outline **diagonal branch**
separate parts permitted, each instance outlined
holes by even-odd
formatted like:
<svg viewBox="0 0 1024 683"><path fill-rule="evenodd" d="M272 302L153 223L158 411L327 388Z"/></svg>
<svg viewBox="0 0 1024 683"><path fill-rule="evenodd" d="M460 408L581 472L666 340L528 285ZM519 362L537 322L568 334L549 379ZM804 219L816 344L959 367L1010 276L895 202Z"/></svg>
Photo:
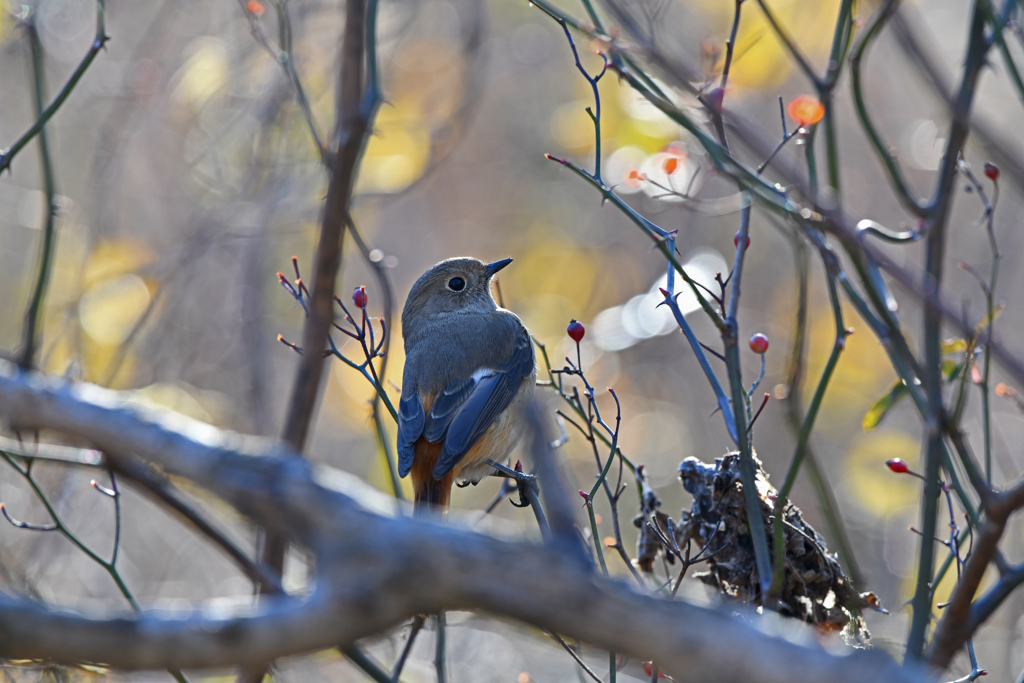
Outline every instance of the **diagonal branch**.
<svg viewBox="0 0 1024 683"><path fill-rule="evenodd" d="M938 624L927 651L925 659L932 664L943 668L948 666L953 657L972 635L1005 599L1009 592L1024 580L1024 568L1017 567L1001 575L993 588L975 602L974 598L989 566L995 558L1010 515L1024 507L1024 481L1019 481L1013 487L1001 493L991 494L991 501L987 508L988 515L980 526L969 557L964 564L962 575L954 590Z"/></svg>
<svg viewBox="0 0 1024 683"><path fill-rule="evenodd" d="M359 502L390 507L378 493L375 497L360 490L367 487L338 473L318 470L286 451L183 418L153 417L146 419L110 391L19 371L9 363L0 362L0 416L8 424L24 428L56 430L91 442L119 462L118 453L131 453L171 474L194 480L259 523L309 548L317 557L316 591L303 599L271 597L234 615L218 610L171 616L145 612L139 618L90 618L54 611L30 601L0 597L0 658L34 658L65 662L94 662L125 669L259 665L270 659L353 642L393 626L418 613L449 609L477 610L517 620L639 658L656 660L665 671L694 679L809 683L826 680L842 683L873 679L908 683L931 680L928 674L912 665L902 669L880 650L838 655L822 647L808 631L794 637L792 622L786 622L786 638L768 632L772 617L739 619L724 611L644 595L620 580L601 577L575 555L548 545L506 542L459 528L378 514Z"/></svg>

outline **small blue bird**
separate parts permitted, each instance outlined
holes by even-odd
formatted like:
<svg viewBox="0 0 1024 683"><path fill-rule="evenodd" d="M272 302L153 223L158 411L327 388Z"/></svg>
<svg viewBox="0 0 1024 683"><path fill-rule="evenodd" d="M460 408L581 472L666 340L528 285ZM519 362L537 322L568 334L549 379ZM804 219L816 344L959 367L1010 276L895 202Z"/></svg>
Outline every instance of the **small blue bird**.
<svg viewBox="0 0 1024 683"><path fill-rule="evenodd" d="M411 473L417 512L432 506L445 511L450 503L451 486L456 481L478 482L495 471L490 462L504 463L524 432L523 408L533 395L536 378L536 361L530 334L517 315L496 305L489 288L492 276L513 261L509 258L486 264L474 258L461 257L442 261L423 274L412 287L401 316L406 355L399 412L398 437L399 474L403 477Z"/></svg>

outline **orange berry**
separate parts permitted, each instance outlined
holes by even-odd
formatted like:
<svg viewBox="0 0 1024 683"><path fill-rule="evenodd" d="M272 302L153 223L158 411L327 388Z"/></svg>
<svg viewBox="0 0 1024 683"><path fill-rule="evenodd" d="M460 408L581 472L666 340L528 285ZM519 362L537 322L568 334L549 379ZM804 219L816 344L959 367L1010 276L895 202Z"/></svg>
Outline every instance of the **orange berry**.
<svg viewBox="0 0 1024 683"><path fill-rule="evenodd" d="M625 185L632 188L638 187L645 178L644 174L634 167L625 174Z"/></svg>
<svg viewBox="0 0 1024 683"><path fill-rule="evenodd" d="M246 10L250 13L256 16L260 16L264 13L265 9L264 5L258 0L248 0L246 6Z"/></svg>
<svg viewBox="0 0 1024 683"><path fill-rule="evenodd" d="M678 158L674 157L668 157L663 163L662 168L665 173L669 175L673 174L678 168L679 164Z"/></svg>
<svg viewBox="0 0 1024 683"><path fill-rule="evenodd" d="M787 110L789 116L801 126L805 126L812 125L820 121L825 112L824 106L819 101L812 97L807 95L802 95L793 99L788 105Z"/></svg>

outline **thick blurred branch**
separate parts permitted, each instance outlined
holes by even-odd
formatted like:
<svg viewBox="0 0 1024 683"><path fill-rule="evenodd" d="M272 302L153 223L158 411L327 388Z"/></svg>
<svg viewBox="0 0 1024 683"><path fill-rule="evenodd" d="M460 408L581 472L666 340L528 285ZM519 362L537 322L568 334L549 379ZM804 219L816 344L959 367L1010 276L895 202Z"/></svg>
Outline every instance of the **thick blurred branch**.
<svg viewBox="0 0 1024 683"><path fill-rule="evenodd" d="M353 642L419 613L446 609L480 609L637 657L657 660L662 668L681 677L727 681L801 682L882 680L901 682L932 680L921 669L899 667L881 651L858 651L839 656L823 649L808 632L795 639L792 622L785 622L785 638L724 612L642 594L620 581L599 576L574 556L548 546L505 542L458 528L381 515L358 503L357 497L372 506L381 500L341 474L316 469L285 451L182 418L144 419L111 391L22 372L7 362L0 363L0 417L17 428L55 430L90 441L118 463L117 453L132 453L169 474L192 479L259 523L304 545L317 554L316 591L303 599L273 597L233 617L222 611L172 616L146 614L136 619L93 619L56 612L29 601L0 597L0 657L102 663L119 668L208 667L262 663L272 658ZM750 618L771 629L772 616Z"/></svg>
<svg viewBox="0 0 1024 683"><path fill-rule="evenodd" d="M219 547L250 580L264 593L284 593L279 575L263 564L252 560L244 549L240 547L218 528L159 472L132 458L121 456L113 462L117 472L121 473L151 496L156 502L176 513L187 524Z"/></svg>
<svg viewBox="0 0 1024 683"><path fill-rule="evenodd" d="M357 0L346 4L346 19L338 93L338 127L336 137L338 144L330 169L330 179L321 224L320 238L315 257L309 316L305 327L302 348L309 350L300 359L282 437L287 444L297 451L301 451L305 444L319 392L324 356L316 351L325 348L333 312L333 299L337 272L341 263L343 238L348 216L352 189L360 160L373 121L364 114L363 102L366 61L367 2Z"/></svg>
<svg viewBox="0 0 1024 683"><path fill-rule="evenodd" d="M300 357L282 435L284 442L298 453L303 450L314 415L320 390L324 356L318 351L325 348L333 314L333 300L337 273L341 264L345 228L348 222L350 200L359 164L376 110L365 106L364 92L367 87L376 88L376 84L366 85L368 23L375 21L375 12L367 12L368 5L376 6L374 0L352 0L346 4L346 14L337 99L337 147L330 165L330 177L321 225L320 237L314 260L313 281L302 347L308 351ZM262 560L280 573L283 568L285 545L281 539L268 535Z"/></svg>

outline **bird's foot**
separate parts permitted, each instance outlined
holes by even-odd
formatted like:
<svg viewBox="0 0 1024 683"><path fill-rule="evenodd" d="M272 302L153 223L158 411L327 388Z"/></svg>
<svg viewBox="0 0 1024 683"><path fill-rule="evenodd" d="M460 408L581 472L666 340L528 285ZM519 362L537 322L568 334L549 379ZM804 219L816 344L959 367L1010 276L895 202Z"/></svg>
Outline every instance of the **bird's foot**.
<svg viewBox="0 0 1024 683"><path fill-rule="evenodd" d="M489 460L488 463L496 469L495 476L504 477L515 481L519 496L519 502L514 501L510 501L514 507L524 508L530 506L532 500L536 499L539 489L536 477L532 474L526 473L519 469L520 465L517 461L517 469L511 469L504 465Z"/></svg>

